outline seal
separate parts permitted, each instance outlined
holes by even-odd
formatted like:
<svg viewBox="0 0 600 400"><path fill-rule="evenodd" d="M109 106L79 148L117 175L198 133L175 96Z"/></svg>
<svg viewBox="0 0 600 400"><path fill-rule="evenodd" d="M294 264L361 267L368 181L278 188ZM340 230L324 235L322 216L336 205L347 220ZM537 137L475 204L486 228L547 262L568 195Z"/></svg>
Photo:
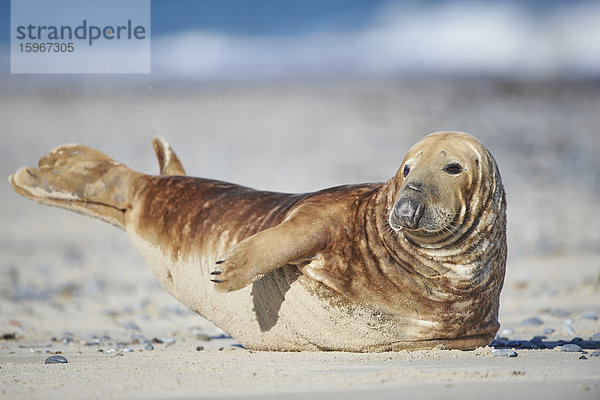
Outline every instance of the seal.
<svg viewBox="0 0 600 400"><path fill-rule="evenodd" d="M428 135L409 150L395 176L383 183L340 186L311 193L291 194L260 191L224 182L187 176L179 160L163 138L153 140L162 175L152 176L136 172L95 150L81 145L64 145L53 150L39 161L39 168L23 167L8 179L17 193L39 202L96 217L124 229L163 287L182 303L222 328L247 348L263 350L331 350L365 352L428 348L471 349L489 344L498 330L499 298L504 279L506 256L506 201L500 173L492 154L475 138L463 132L439 132Z"/></svg>

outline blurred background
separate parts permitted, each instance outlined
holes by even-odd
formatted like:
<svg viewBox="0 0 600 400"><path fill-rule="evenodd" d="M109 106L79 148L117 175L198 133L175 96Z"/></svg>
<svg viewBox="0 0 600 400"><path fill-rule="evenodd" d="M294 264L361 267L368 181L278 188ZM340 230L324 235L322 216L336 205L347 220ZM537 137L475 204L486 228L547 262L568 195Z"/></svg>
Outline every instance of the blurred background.
<svg viewBox="0 0 600 400"><path fill-rule="evenodd" d="M147 174L157 172L150 139L161 134L170 141L190 175L220 179L262 189L295 192L311 191L340 184L387 180L394 175L408 149L428 132L459 129L479 137L496 157L508 192L509 231L508 296L503 303L504 321L511 322L511 310L539 312L539 300L551 305L573 298L571 314L597 303L600 261L600 3L596 1L466 1L432 0L427 1L341 0L314 1L266 0L177 1L152 0L152 74L143 75L18 75L9 73L9 1L1 0L0 74L0 175L6 177L22 165L30 165L57 144L76 142L90 145ZM177 307L158 287L122 232L93 220L25 201L4 184L0 186L0 290L5 309L25 311L23 304L47 299L76 313L113 303L122 308L124 302L145 310L154 301L165 307Z"/></svg>

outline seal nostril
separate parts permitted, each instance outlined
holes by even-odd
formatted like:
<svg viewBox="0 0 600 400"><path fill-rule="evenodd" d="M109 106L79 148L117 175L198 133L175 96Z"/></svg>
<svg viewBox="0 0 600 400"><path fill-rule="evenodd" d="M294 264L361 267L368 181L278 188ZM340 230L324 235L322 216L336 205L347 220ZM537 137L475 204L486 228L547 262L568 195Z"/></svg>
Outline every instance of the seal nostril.
<svg viewBox="0 0 600 400"><path fill-rule="evenodd" d="M394 209L394 213L400 224L405 227L410 229L414 229L418 227L419 222L424 213L425 206L420 202L410 198L401 198L397 203Z"/></svg>

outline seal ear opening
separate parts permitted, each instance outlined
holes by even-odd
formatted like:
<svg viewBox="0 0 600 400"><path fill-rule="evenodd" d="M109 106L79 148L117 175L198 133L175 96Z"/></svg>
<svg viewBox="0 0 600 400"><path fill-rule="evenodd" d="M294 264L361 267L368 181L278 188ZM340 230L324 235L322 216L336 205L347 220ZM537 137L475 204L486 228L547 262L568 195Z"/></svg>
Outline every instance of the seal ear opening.
<svg viewBox="0 0 600 400"><path fill-rule="evenodd" d="M165 138L158 136L153 139L152 142L158 161L161 175L186 175L186 172L177 156L168 143Z"/></svg>

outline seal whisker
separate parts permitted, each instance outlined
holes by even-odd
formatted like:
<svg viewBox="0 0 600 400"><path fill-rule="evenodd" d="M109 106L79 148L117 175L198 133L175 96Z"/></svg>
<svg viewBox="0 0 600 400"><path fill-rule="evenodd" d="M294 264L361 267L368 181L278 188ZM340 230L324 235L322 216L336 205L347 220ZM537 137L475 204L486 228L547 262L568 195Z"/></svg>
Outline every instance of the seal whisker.
<svg viewBox="0 0 600 400"><path fill-rule="evenodd" d="M387 221L382 224L383 225L380 229L380 231L382 231L384 236L386 236L386 235L391 237L391 239L397 239L399 235L399 232L398 232L392 228L388 221Z"/></svg>

